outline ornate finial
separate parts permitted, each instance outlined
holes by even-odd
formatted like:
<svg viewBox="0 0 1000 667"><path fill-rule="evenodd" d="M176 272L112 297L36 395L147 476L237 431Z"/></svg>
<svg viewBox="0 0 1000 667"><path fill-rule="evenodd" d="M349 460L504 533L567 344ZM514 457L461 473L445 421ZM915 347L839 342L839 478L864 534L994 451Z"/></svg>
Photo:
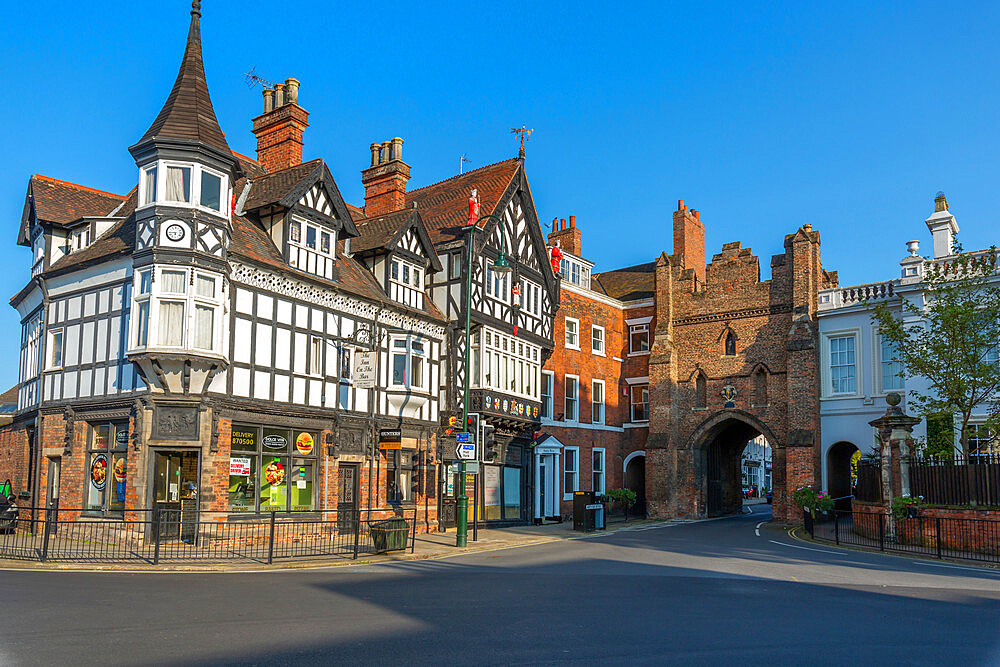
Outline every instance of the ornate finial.
<svg viewBox="0 0 1000 667"><path fill-rule="evenodd" d="M895 407L899 405L901 401L901 394L894 392L888 392L885 398L887 404L893 407Z"/></svg>
<svg viewBox="0 0 1000 667"><path fill-rule="evenodd" d="M191 15L199 17L201 16L201 4L200 0L192 0L192 4Z"/></svg>

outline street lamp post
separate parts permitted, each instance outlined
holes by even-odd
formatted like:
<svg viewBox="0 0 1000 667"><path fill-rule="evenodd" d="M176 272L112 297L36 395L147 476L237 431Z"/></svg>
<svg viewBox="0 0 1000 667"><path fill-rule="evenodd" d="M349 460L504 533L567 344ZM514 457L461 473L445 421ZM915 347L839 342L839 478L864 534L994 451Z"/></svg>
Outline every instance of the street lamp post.
<svg viewBox="0 0 1000 667"><path fill-rule="evenodd" d="M474 237L477 224L475 221L467 227L467 240L468 252L465 309L465 333L463 387L463 406L462 429L468 429L470 380L472 283L474 251ZM461 458L459 466L460 487L457 499L456 536L456 547L467 547L468 515L468 497L466 493L466 460ZM501 245L498 256L490 269L495 273L506 274L511 272L511 267L506 259L503 247L505 236L502 219L489 213L478 220L493 220L497 221L501 236ZM477 451L480 444L477 436Z"/></svg>

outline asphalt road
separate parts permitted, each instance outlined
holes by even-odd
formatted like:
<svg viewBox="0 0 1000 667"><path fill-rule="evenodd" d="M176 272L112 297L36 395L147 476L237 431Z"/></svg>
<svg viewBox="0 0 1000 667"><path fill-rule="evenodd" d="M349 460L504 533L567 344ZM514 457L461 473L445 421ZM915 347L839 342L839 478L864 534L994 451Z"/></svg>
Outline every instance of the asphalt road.
<svg viewBox="0 0 1000 667"><path fill-rule="evenodd" d="M756 523L769 518L769 507L759 505L752 516L620 532L612 535L434 560L324 569L244 573L138 573L0 572L0 664L332 664L527 664L571 662L589 664L873 664L1000 665L1000 572L808 545Z"/></svg>

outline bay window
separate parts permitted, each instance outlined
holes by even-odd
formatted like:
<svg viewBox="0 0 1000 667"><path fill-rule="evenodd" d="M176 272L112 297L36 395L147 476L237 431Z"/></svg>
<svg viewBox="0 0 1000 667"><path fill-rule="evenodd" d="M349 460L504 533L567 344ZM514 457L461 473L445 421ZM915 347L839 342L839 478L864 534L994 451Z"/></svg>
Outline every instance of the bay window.
<svg viewBox="0 0 1000 667"><path fill-rule="evenodd" d="M207 209L224 216L228 216L227 204L229 191L228 177L224 174L195 163L179 163L160 161L144 167L140 170L139 183L139 202L141 207L161 203L170 205L195 206Z"/></svg>
<svg viewBox="0 0 1000 667"><path fill-rule="evenodd" d="M391 384L395 387L404 387L411 390L419 390L426 391L426 370L427 358L426 345L424 341L409 336L405 338L393 338L390 352L391 356Z"/></svg>
<svg viewBox="0 0 1000 667"><path fill-rule="evenodd" d="M147 347L153 340L157 346L176 348L189 348L218 352L221 346L221 336L216 332L222 320L220 312L224 300L220 276L195 269L151 268L135 272L133 288L135 307L133 347Z"/></svg>
<svg viewBox="0 0 1000 667"><path fill-rule="evenodd" d="M491 388L537 400L539 388L538 379L540 371L540 347L500 333L490 329L484 329L480 347L477 337L473 344L473 379L478 378L479 364L482 365L482 386ZM475 351L481 347L481 362L480 357Z"/></svg>

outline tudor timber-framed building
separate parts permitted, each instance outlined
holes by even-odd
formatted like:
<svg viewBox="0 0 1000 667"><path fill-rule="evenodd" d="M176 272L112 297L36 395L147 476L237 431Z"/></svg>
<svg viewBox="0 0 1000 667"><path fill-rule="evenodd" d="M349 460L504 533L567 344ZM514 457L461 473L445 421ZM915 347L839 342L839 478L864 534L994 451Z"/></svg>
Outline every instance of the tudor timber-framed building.
<svg viewBox="0 0 1000 667"><path fill-rule="evenodd" d="M363 252L352 258L351 241L362 237L324 161L301 162L302 136L309 115L298 104L298 82L292 78L265 93L265 112L254 119L258 161L231 152L212 108L202 63L199 7L195 1L183 60L174 86L151 128L130 150L137 167L137 184L121 196L39 176L30 178L18 243L32 248L31 280L11 301L22 317L18 412L6 433L3 465L11 474L14 490L36 507L58 499L67 519L80 507L84 516L115 518L153 506L195 508L206 517L224 518L269 511L319 513L336 509L416 505L421 528L437 528L437 434L443 395L447 322L418 282L399 290ZM442 268L423 233L424 246L405 237L408 268L426 280ZM374 349L375 388L355 386L356 356ZM401 431L388 448L375 449L381 431Z"/></svg>

